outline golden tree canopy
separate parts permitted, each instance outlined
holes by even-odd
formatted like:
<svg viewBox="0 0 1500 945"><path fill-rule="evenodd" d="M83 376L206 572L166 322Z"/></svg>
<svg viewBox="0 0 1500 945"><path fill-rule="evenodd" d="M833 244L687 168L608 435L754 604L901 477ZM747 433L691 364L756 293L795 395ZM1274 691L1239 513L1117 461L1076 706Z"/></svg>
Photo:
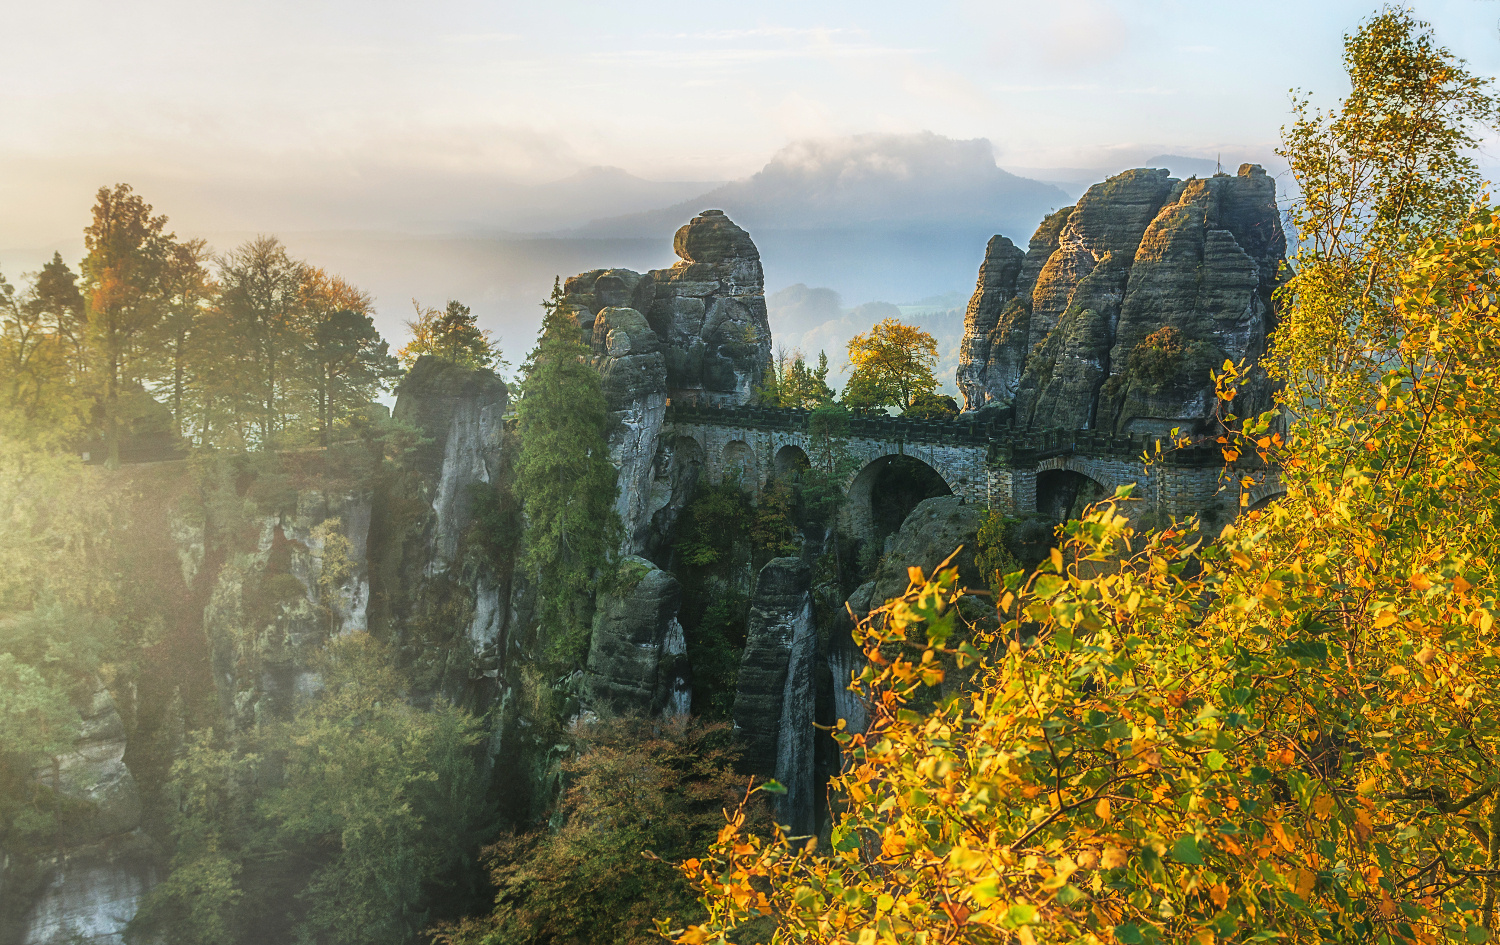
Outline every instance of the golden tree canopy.
<svg viewBox="0 0 1500 945"><path fill-rule="evenodd" d="M1293 423L1286 438L1269 432L1270 413L1223 437L1225 453L1256 454L1281 468L1287 494L1266 509L1248 512L1205 546L1188 526L1148 535L1131 526L1126 492L1062 529L1063 544L1034 574L1005 577L998 630L965 624L954 570L914 575L909 593L877 610L858 632L870 664L856 684L874 710L866 732L840 734L847 761L831 787L836 820L829 845L783 836L765 842L730 818L711 854L683 866L704 893L711 920L677 933L679 943L725 943L737 928L771 942L933 943L1487 942L1500 926L1500 649L1497 645L1500 441L1500 216L1486 210L1458 235L1430 240L1406 262L1390 312L1394 347L1369 410L1314 413ZM1227 364L1221 397L1231 401L1238 369Z"/></svg>
<svg viewBox="0 0 1500 945"><path fill-rule="evenodd" d="M857 335L848 342L848 359L853 370L846 391L846 399L853 393L858 407L894 406L908 409L916 395L936 391L937 383L933 373L938 361L936 340L929 332L888 317L873 326L869 332Z"/></svg>

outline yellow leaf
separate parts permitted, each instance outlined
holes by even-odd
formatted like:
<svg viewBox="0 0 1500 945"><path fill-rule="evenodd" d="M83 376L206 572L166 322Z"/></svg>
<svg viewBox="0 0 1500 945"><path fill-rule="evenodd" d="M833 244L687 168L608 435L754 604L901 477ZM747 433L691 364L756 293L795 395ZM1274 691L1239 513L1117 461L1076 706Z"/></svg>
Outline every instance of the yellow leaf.
<svg viewBox="0 0 1500 945"><path fill-rule="evenodd" d="M1119 848L1112 845L1106 845L1100 860L1100 867L1104 869L1110 869L1122 866L1126 863L1127 859L1124 851Z"/></svg>
<svg viewBox="0 0 1500 945"><path fill-rule="evenodd" d="M925 579L922 568L915 566L908 567L909 583L920 585L925 583Z"/></svg>
<svg viewBox="0 0 1500 945"><path fill-rule="evenodd" d="M1110 822L1112 814L1110 802L1108 798L1102 798L1097 804L1095 808L1095 814L1106 824Z"/></svg>
<svg viewBox="0 0 1500 945"><path fill-rule="evenodd" d="M1334 798L1328 794L1320 794L1315 800L1313 804L1313 809L1316 815L1320 819L1325 819L1333 809L1334 805Z"/></svg>
<svg viewBox="0 0 1500 945"><path fill-rule="evenodd" d="M1456 576L1453 581L1453 585L1456 591L1460 593L1465 593L1473 586L1461 576Z"/></svg>
<svg viewBox="0 0 1500 945"><path fill-rule="evenodd" d="M1300 868L1296 871L1295 888L1297 895L1305 900L1311 892L1315 885L1316 881L1316 873L1310 870Z"/></svg>
<svg viewBox="0 0 1500 945"><path fill-rule="evenodd" d="M1274 837L1286 851L1291 852L1295 851L1295 834L1288 834L1279 820L1272 823L1271 831Z"/></svg>
<svg viewBox="0 0 1500 945"><path fill-rule="evenodd" d="M1241 551L1236 550L1231 553L1232 560L1238 565L1243 568L1250 568L1252 565L1251 559Z"/></svg>
<svg viewBox="0 0 1500 945"><path fill-rule="evenodd" d="M708 941L708 933L702 928L698 926L690 926L674 941L680 945L702 945Z"/></svg>
<svg viewBox="0 0 1500 945"><path fill-rule="evenodd" d="M1227 885L1221 882L1210 888L1209 893L1212 900L1217 907L1221 909L1225 907L1229 898L1229 891Z"/></svg>
<svg viewBox="0 0 1500 945"><path fill-rule="evenodd" d="M1392 611L1387 610L1377 615L1372 625L1374 629L1381 629L1393 625L1397 620L1396 614Z"/></svg>
<svg viewBox="0 0 1500 945"><path fill-rule="evenodd" d="M1355 829L1356 834L1361 841L1368 840L1373 832L1373 824L1369 812L1365 810L1357 811Z"/></svg>
<svg viewBox="0 0 1500 945"><path fill-rule="evenodd" d="M1050 552L1051 561L1056 569L1061 572L1063 568L1063 558L1060 549L1053 547Z"/></svg>
<svg viewBox="0 0 1500 945"><path fill-rule="evenodd" d="M1428 590L1433 586L1433 582L1426 575L1418 573L1411 576L1409 580L1411 585L1417 590L1422 591Z"/></svg>

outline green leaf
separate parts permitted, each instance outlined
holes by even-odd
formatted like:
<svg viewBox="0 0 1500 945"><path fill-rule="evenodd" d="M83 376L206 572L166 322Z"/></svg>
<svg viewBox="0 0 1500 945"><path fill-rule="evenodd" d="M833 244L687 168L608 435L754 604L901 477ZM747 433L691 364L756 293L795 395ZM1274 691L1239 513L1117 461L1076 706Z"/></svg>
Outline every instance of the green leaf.
<svg viewBox="0 0 1500 945"><path fill-rule="evenodd" d="M1139 927L1134 923L1125 923L1114 927L1114 935L1117 941L1125 945L1141 945L1145 940Z"/></svg>
<svg viewBox="0 0 1500 945"><path fill-rule="evenodd" d="M1068 585L1067 578L1056 575L1045 574L1038 577L1034 585L1034 592L1037 597L1043 599L1049 599L1057 595Z"/></svg>
<svg viewBox="0 0 1500 945"><path fill-rule="evenodd" d="M1011 905L1001 924L1008 928L1013 928L1021 926L1035 924L1037 916L1037 911L1035 906L1023 903L1018 903Z"/></svg>
<svg viewBox="0 0 1500 945"><path fill-rule="evenodd" d="M757 790L771 794L782 795L787 793L787 789L774 779L770 779L761 785Z"/></svg>
<svg viewBox="0 0 1500 945"><path fill-rule="evenodd" d="M1198 847L1196 838L1192 835L1183 835L1174 844L1171 851L1172 857L1177 861L1194 865L1205 865Z"/></svg>

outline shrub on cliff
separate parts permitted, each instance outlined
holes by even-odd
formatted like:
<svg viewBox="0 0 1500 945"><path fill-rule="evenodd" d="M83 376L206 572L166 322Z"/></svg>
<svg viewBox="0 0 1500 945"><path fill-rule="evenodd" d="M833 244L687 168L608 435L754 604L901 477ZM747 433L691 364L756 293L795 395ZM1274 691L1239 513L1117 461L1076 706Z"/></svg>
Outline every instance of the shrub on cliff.
<svg viewBox="0 0 1500 945"><path fill-rule="evenodd" d="M743 800L747 784L732 772L734 758L728 725L678 721L623 719L588 726L577 733L577 753L563 765L567 787L557 815L560 827L506 837L485 851L496 893L494 913L439 930L435 940L444 945L589 945L606 942L627 945L661 942L652 920L663 915L691 915L695 907L693 890L672 863L702 851L725 823L723 811Z"/></svg>

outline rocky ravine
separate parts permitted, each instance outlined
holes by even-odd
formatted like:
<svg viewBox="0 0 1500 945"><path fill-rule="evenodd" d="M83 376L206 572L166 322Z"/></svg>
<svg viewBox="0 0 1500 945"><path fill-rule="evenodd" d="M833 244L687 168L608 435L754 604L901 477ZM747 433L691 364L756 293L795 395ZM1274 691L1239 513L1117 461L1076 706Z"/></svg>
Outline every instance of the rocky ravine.
<svg viewBox="0 0 1500 945"><path fill-rule="evenodd" d="M991 239L968 310L957 380L968 409L1004 409L1022 426L1100 429L1118 433L1192 431L1211 418L1216 404L1210 372L1225 360L1258 359L1274 324L1272 300L1287 246L1275 200L1275 182L1257 165L1244 165L1236 175L1176 181L1165 170L1135 169L1091 187L1074 207L1065 208L1044 219L1024 252L1001 235ZM1264 380L1241 395L1252 401L1235 412L1263 409L1269 389Z"/></svg>

